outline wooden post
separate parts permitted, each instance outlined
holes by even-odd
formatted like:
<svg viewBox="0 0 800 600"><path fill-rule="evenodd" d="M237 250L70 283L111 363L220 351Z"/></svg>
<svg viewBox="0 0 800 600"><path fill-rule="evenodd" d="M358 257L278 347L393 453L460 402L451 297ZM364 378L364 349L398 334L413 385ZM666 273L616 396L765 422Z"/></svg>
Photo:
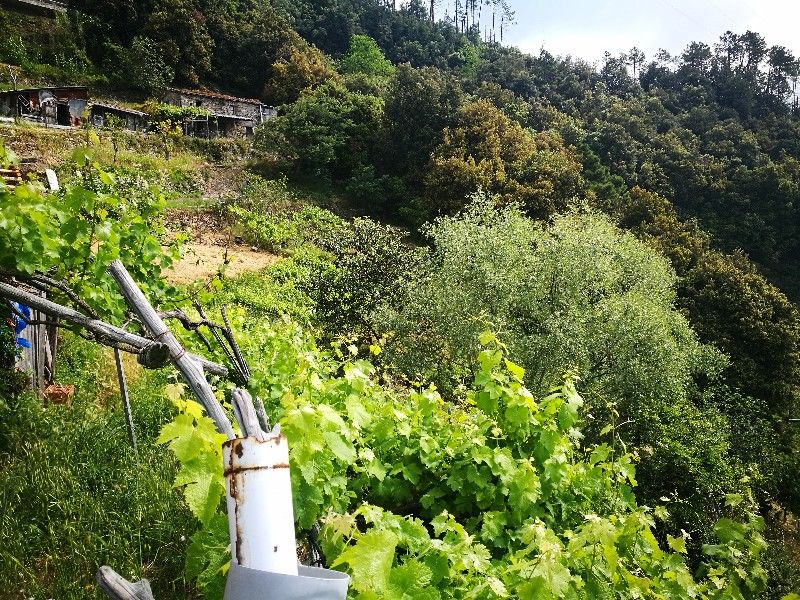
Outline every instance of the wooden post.
<svg viewBox="0 0 800 600"><path fill-rule="evenodd" d="M169 347L172 360L196 396L204 406L209 416L215 423L219 431L226 434L229 439L234 439L235 435L230 421L222 408L205 376L200 363L186 352L144 295L125 268L121 261L115 260L109 268L109 272L116 281L123 296L155 340L164 343Z"/></svg>
<svg viewBox="0 0 800 600"><path fill-rule="evenodd" d="M96 576L98 584L108 597L114 600L155 600L149 583L146 579L133 583L126 580L108 566L102 566Z"/></svg>

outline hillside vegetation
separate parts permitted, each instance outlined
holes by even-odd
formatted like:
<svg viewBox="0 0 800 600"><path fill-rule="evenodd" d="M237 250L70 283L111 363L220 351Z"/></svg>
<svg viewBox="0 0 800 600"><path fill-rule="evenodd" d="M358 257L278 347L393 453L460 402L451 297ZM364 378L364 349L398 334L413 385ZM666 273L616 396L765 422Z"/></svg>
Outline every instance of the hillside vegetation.
<svg viewBox="0 0 800 600"><path fill-rule="evenodd" d="M161 141L157 134L58 133L18 127L1 131L7 147L57 161L65 190L50 195L34 185L0 193L0 277L45 271L71 282L100 314L122 323L125 311L104 269L120 256L163 310L201 300L214 312L227 303L254 374L249 386L289 435L298 532L322 547L328 564L353 574L353 598L641 598L776 599L800 589L799 487L800 345L800 118L795 91L799 61L753 32L725 33L713 47L695 42L678 56L608 55L599 69L570 57L532 56L481 38L478 30L430 20L427 2L394 11L375 0L232 0L77 1L46 30L1 11L0 61L14 64L29 81L88 82L110 94L142 102L169 85L208 87L281 106L250 143L181 139ZM9 598L83 597L100 560L153 579L162 597L220 597L228 555L219 484L170 495L162 483L204 465L204 481L221 482L216 437L174 376L140 377L144 452L112 466L147 484L128 499L139 515L102 544L93 537L112 524L82 516L68 540L53 524L77 514L56 471L45 471L39 487L20 482L25 466L10 450L22 437L28 414L48 424L57 410L4 385L0 425L0 508L9 512L0 578L22 578ZM187 240L175 230L174 207L206 214L228 241L265 255L265 270L231 277L205 268L201 280L174 288L166 278ZM70 335L64 361L85 361L87 373L59 370L59 379L85 381L63 429L74 439L98 437L124 445L124 432L87 379L102 362ZM76 488L95 486L82 480L86 448L57 437L51 447L32 442L25 452L43 462L69 462ZM53 548L81 556L79 581L71 581ZM165 450L168 443L176 458L148 473L144 466ZM120 511L112 495L98 494L96 514ZM33 508L43 493L58 499L58 511ZM235 169L222 186L210 164ZM15 346L9 331L2 356L7 369ZM162 559L165 551L187 554L185 574L179 561ZM167 425L167 396L180 414ZM187 334L193 352L209 351ZM22 559L24 539L37 541ZM97 489L122 485L112 477ZM221 398L229 385L215 381Z"/></svg>

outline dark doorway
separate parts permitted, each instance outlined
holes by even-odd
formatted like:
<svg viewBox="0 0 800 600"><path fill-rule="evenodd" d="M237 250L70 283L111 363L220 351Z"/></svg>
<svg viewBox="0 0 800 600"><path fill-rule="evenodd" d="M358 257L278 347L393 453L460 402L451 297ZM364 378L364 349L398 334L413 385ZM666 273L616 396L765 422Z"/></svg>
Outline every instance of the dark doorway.
<svg viewBox="0 0 800 600"><path fill-rule="evenodd" d="M67 104L57 103L57 111L56 120L59 125L69 126L71 125L70 118L70 114L69 107Z"/></svg>

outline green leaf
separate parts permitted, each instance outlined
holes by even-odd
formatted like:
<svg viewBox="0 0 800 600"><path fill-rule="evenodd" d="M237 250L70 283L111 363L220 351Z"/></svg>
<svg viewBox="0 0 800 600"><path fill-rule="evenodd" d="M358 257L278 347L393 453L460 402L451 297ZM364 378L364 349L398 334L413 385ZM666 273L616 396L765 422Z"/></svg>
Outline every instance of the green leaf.
<svg viewBox="0 0 800 600"><path fill-rule="evenodd" d="M356 591L380 594L387 591L398 538L393 532L382 530L370 530L358 539L356 544L347 548L341 555L332 562L331 566L335 568L347 564L352 577L352 586Z"/></svg>
<svg viewBox="0 0 800 600"><path fill-rule="evenodd" d="M163 427L156 441L157 444L163 444L179 438L186 437L192 434L194 427L194 420L189 416L185 414L179 414L174 420Z"/></svg>
<svg viewBox="0 0 800 600"><path fill-rule="evenodd" d="M206 527L195 533L191 538L191 542L187 549L186 560L186 575L191 579L196 579L206 570L221 571L222 567L230 561L230 545L228 523L226 515L220 513L214 516Z"/></svg>
<svg viewBox="0 0 800 600"><path fill-rule="evenodd" d="M342 436L335 432L323 432L323 436L328 446L337 458L346 463L351 464L355 461L357 454L355 449L351 444L344 440Z"/></svg>
<svg viewBox="0 0 800 600"><path fill-rule="evenodd" d="M495 414L499 408L499 400L497 397L493 397L491 393L487 391L483 391L475 394L475 401L478 407L487 414Z"/></svg>
<svg viewBox="0 0 800 600"><path fill-rule="evenodd" d="M164 389L166 397L172 402L176 402L182 399L184 395L185 391L185 384L167 384Z"/></svg>
<svg viewBox="0 0 800 600"><path fill-rule="evenodd" d="M184 486L184 496L190 510L205 527L210 522L216 512L226 488L223 483L221 463L216 455L207 453L201 454L190 462L182 463L174 483L175 487Z"/></svg>
<svg viewBox="0 0 800 600"><path fill-rule="evenodd" d="M518 365L512 362L507 359L504 359L504 363L508 371L516 378L521 381L524 379L525 369Z"/></svg>
<svg viewBox="0 0 800 600"><path fill-rule="evenodd" d="M568 569L562 565L551 560L541 560L532 571L533 575L528 582L522 585L518 590L520 600L540 600L560 598L564 597L571 581L571 575Z"/></svg>
<svg viewBox="0 0 800 600"><path fill-rule="evenodd" d="M740 505L743 501L743 495L736 493L730 493L726 494L726 498L725 505L728 507L734 507Z"/></svg>
<svg viewBox="0 0 800 600"><path fill-rule="evenodd" d="M437 600L441 597L438 591L430 586L432 578L432 572L429 567L417 560L413 559L391 570L389 582L389 596L401 600Z"/></svg>
<svg viewBox="0 0 800 600"><path fill-rule="evenodd" d="M491 344L497 340L495 334L491 331L487 330L480 334L479 339L479 343L483 346L487 346Z"/></svg>
<svg viewBox="0 0 800 600"><path fill-rule="evenodd" d="M688 553L684 537L674 537L670 535L667 535L667 540L669 548L676 552L683 554L687 554Z"/></svg>

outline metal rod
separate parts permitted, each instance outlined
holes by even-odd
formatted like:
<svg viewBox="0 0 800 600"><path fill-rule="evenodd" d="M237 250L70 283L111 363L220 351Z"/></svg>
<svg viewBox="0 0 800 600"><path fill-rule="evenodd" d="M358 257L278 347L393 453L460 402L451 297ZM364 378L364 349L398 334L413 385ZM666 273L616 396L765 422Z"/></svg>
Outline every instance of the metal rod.
<svg viewBox="0 0 800 600"><path fill-rule="evenodd" d="M130 442L134 450L137 451L137 442L132 414L126 379L122 362L120 350L114 348L114 353L117 373L120 391L127 428Z"/></svg>

